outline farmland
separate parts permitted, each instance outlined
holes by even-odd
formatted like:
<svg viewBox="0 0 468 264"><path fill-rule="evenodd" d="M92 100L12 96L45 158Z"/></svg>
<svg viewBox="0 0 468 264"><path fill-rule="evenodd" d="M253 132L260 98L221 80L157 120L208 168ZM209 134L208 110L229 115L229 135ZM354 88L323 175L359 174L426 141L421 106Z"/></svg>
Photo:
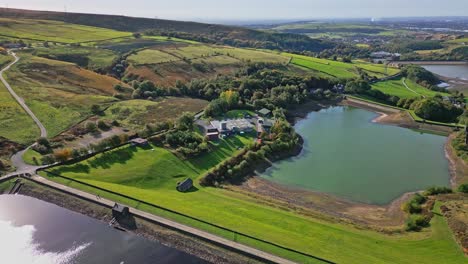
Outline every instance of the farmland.
<svg viewBox="0 0 468 264"><path fill-rule="evenodd" d="M57 60L61 60L70 62L78 64L79 66L94 70L106 68L111 66L114 60L118 56L110 50L106 49L101 49L94 47L76 47L60 45L54 45L47 48L43 47L39 47L35 49L32 53L36 56L48 58Z"/></svg>
<svg viewBox="0 0 468 264"><path fill-rule="evenodd" d="M22 54L23 58L16 64L6 74L7 79L12 86L20 96L24 98L27 104L46 127L52 137L90 114L90 109L93 104L101 104L110 103L116 101L112 96L115 92L113 88L119 81L110 77L97 74L93 72L82 69L73 64L69 63L46 59ZM61 100L56 100L56 98L61 98Z"/></svg>
<svg viewBox="0 0 468 264"><path fill-rule="evenodd" d="M359 230L347 225L325 222L264 205L243 195L220 189L200 187L197 183L195 191L182 194L176 191L174 187L176 182L186 177L198 179L202 173L233 153L237 147L249 142L248 138L233 138L229 141L222 142L216 150L196 159L180 160L167 150L156 147L145 149L127 147L103 154L89 160L74 165L55 168L53 172L102 188L114 191L192 216L209 222L263 239L338 262L353 263L372 262L392 262L411 263L424 260L448 263L455 263L463 261L462 253L453 239L443 217L436 214L432 221L432 232L390 236L368 231ZM169 213L147 205L138 205L130 200L59 178L49 175L50 179L106 197L123 201L144 210L204 229L229 238L228 233L187 218ZM237 241L255 246L262 249L303 262L313 262L313 260L238 235Z"/></svg>
<svg viewBox="0 0 468 264"><path fill-rule="evenodd" d="M327 74L330 76L338 78L353 78L358 76L358 69L360 69L367 73L370 76L374 76L378 78L398 73L398 69L393 68L382 65L372 64L361 61L355 61L352 63L346 63L337 61L322 59L299 55L283 53L283 55L292 57L291 63L296 65Z"/></svg>
<svg viewBox="0 0 468 264"><path fill-rule="evenodd" d="M100 28L65 23L57 21L43 20L17 19L0 18L0 35L13 38L41 41L46 41L64 43L74 43L103 40L131 36L130 33Z"/></svg>

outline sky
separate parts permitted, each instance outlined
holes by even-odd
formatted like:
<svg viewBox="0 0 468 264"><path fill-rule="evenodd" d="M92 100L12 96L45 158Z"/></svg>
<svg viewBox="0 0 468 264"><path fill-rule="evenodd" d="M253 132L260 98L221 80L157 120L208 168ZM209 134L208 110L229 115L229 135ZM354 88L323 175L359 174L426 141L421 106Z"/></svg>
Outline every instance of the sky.
<svg viewBox="0 0 468 264"><path fill-rule="evenodd" d="M182 20L211 21L232 20L281 20L327 18L351 18L372 17L376 18L389 17L432 16L468 16L468 0L130 0L31 0L0 0L0 7L4 7L43 10L77 12L121 15Z"/></svg>

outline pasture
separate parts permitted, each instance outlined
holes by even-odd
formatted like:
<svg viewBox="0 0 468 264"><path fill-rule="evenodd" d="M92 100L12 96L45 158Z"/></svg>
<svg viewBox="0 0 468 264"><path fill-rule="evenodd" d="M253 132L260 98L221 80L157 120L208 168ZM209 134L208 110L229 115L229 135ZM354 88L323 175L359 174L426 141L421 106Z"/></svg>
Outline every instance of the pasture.
<svg viewBox="0 0 468 264"><path fill-rule="evenodd" d="M113 96L116 92L113 87L120 82L113 78L80 68L74 64L31 56L26 54L21 54L21 60L10 69L6 74L6 78L10 84L20 96L24 98L27 104L46 127L50 136L53 136L91 114L91 106L94 104L103 105L118 101Z"/></svg>
<svg viewBox="0 0 468 264"><path fill-rule="evenodd" d="M382 82L377 83L372 85L372 88L379 90L385 93L390 95L397 96L400 98L412 98L419 97L423 96L432 97L438 94L445 95L449 95L448 93L444 93L433 91L422 86L410 80L403 78L397 78L399 79L390 80ZM404 81L411 90L407 89L402 82Z"/></svg>
<svg viewBox="0 0 468 264"><path fill-rule="evenodd" d="M33 142L40 134L39 129L34 122L30 117L14 99L10 94L4 85L0 81L0 135L10 140L23 144L27 144Z"/></svg>
<svg viewBox="0 0 468 264"><path fill-rule="evenodd" d="M302 67L310 69L317 72L321 72L333 77L340 78L353 78L358 77L359 73L358 72L359 69L371 76L379 78L395 74L399 72L399 70L394 68L386 67L385 65L373 64L358 60L351 63L346 63L338 61L323 59L306 56L287 53L282 53L282 55L292 57L291 63Z"/></svg>
<svg viewBox="0 0 468 264"><path fill-rule="evenodd" d="M431 228L420 233L409 233L390 235L359 229L349 225L328 222L277 208L242 194L222 189L200 186L197 180L202 174L237 151L237 149L251 142L252 138L234 137L219 143L214 150L197 158L182 160L167 150L153 146L145 149L130 147L125 147L98 155L88 160L73 165L57 167L52 172L95 186L123 194L209 222L233 230L317 256L340 263L403 263L426 262L460 263L464 261L463 253L454 240L442 215L434 215L431 224ZM316 260L240 235L234 235L228 231L217 228L210 225L114 194L49 174L42 172L49 179L95 194L122 202L157 215L163 216L273 253L303 263L316 263ZM177 182L188 177L195 180L195 188L186 193L176 192L175 187Z"/></svg>
<svg viewBox="0 0 468 264"><path fill-rule="evenodd" d="M113 62L117 57L116 53L106 49L101 49L94 47L86 47L82 46L78 47L74 47L61 45L52 45L48 48L42 47L37 48L32 52L36 56L43 57L52 59L66 61L78 64L79 66L94 70L107 68L111 66Z"/></svg>
<svg viewBox="0 0 468 264"><path fill-rule="evenodd" d="M99 41L109 39L127 37L132 35L128 32L122 32L108 29L79 25L66 23L57 21L47 20L15 19L0 18L0 35L13 38L41 41L46 41L64 43L76 43L94 41Z"/></svg>

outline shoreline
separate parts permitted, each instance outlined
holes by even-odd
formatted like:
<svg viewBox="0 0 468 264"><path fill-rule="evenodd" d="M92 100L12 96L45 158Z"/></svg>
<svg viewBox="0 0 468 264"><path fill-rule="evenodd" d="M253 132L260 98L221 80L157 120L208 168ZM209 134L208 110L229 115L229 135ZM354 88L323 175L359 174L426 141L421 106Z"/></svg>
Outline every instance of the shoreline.
<svg viewBox="0 0 468 264"><path fill-rule="evenodd" d="M321 218L330 218L336 221L341 221L385 232L394 232L401 228L406 218L406 214L401 209L401 205L409 199L413 194L423 190L404 193L385 205L377 205L358 202L330 194L277 183L260 177L256 173L239 186L228 186L227 188L233 191L240 192L259 199L269 204L279 200L284 208L296 210L305 215L312 215ZM417 123L405 112L392 108L351 99L345 99L339 102L329 102L324 104L317 102L310 102L301 107L289 113L294 113L289 119L293 125L307 117L308 113L337 105L352 106L380 114L370 122L398 126L403 128L423 130L447 134L450 138L452 128ZM451 186L456 180L457 175L454 165L453 157L446 154L446 158L449 162L450 178ZM301 155L302 151L295 155L288 158L295 158ZM443 148L449 144L449 139Z"/></svg>
<svg viewBox="0 0 468 264"><path fill-rule="evenodd" d="M206 241L140 218L132 216L135 224L135 228L127 228L123 226L127 232L175 249L189 254L211 263L230 263L234 264L249 263L259 263L259 262L243 255L223 248ZM42 185L23 178L23 186L18 194L35 198L95 219L107 225L112 218L112 209L78 197Z"/></svg>

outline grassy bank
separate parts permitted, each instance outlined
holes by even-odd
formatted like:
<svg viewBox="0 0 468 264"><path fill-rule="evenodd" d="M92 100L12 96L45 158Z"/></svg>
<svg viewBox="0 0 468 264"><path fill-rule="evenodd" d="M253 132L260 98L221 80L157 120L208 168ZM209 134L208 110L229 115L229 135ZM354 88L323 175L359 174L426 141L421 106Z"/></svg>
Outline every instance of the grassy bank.
<svg viewBox="0 0 468 264"><path fill-rule="evenodd" d="M180 193L175 190L175 183L186 176L197 180L205 171L234 153L238 147L248 143L251 139L233 138L228 141L222 142L216 150L196 159L181 160L168 151L160 148L140 149L125 148L100 155L75 165L59 167L53 171L72 179L70 180L42 173L51 179L66 185L122 202L146 211L184 223L303 263L313 263L317 260L273 246L266 243L227 231L193 219L192 217L268 241L340 263L399 263L432 262L457 263L464 261L464 257L451 235L442 217L436 216L433 220L433 225L430 231L390 236L374 232L356 229L347 225L325 222L261 204L255 200L240 194L217 188L205 188L195 183L195 189L187 193ZM94 188L89 185L119 193L187 215L183 216L124 197ZM79 184L73 180L77 180L90 185Z"/></svg>

